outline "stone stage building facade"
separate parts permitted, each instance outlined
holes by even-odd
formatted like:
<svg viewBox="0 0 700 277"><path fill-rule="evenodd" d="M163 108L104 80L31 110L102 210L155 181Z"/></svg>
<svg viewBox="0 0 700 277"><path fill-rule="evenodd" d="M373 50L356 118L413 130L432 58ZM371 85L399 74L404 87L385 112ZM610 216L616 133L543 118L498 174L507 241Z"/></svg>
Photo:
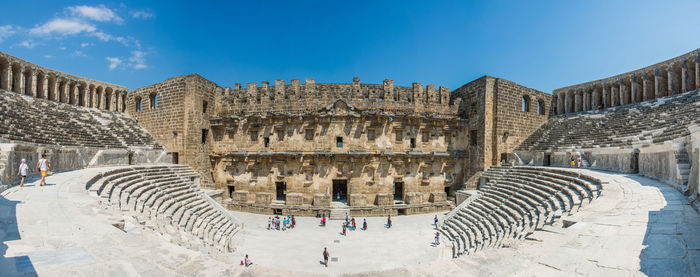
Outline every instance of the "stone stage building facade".
<svg viewBox="0 0 700 277"><path fill-rule="evenodd" d="M547 119L550 100L549 95L508 81L487 76L474 81L453 92L446 88L415 83L410 87L396 86L388 79L381 84L363 84L357 77L347 84L318 84L312 79L300 80L255 83L223 88L197 74L175 77L159 83L129 92L126 110L170 151L176 162L188 164L202 173L205 186L223 190L225 204L232 209L262 213L276 213L307 215L326 213L338 203L355 215L414 214L448 209L452 204L447 200L473 173L497 163L501 153L506 153ZM487 143L489 151L482 150Z"/></svg>

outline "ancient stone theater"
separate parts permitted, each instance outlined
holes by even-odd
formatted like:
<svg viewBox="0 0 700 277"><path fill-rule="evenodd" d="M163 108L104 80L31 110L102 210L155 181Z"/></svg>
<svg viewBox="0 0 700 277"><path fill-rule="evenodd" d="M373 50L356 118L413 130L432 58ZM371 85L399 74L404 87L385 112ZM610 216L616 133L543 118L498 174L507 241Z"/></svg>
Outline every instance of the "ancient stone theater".
<svg viewBox="0 0 700 277"><path fill-rule="evenodd" d="M556 89L550 94L486 75L453 90L432 84L398 85L388 78L380 84L361 83L360 78L348 76L348 83L317 83L315 79L217 84L198 74L178 76L144 87L135 89L56 71L0 51L0 262L1 276L67 275L248 276L292 276L357 274L371 276L568 276L576 274L595 276L696 276L700 273L699 156L700 142L700 49L653 65L611 77ZM47 185L41 187L34 165L45 154L51 164ZM330 267L318 266L321 249L330 249ZM26 183L19 187L22 159L30 165ZM249 256L256 262L251 266L240 266Z"/></svg>

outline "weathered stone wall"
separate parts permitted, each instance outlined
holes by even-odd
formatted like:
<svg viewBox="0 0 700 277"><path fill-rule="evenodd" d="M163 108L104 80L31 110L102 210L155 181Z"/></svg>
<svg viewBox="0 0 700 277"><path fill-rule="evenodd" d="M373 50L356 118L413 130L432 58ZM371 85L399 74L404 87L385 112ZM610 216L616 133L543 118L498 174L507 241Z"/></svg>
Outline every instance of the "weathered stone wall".
<svg viewBox="0 0 700 277"><path fill-rule="evenodd" d="M550 110L550 95L536 90L524 87L510 81L489 76L485 76L463 86L452 92L452 99L462 99L459 113L460 117L468 120L468 130L461 139L468 150L469 156L468 167L468 176L500 163L501 159L501 154L510 153L535 130L547 121ZM527 99L529 107L528 111L523 111L523 97ZM471 136L476 135L476 143L474 146Z"/></svg>
<svg viewBox="0 0 700 277"><path fill-rule="evenodd" d="M684 151L683 146L676 144L664 144L647 147L639 148L639 174L663 181L679 189L684 182L681 177L678 167L676 156L679 151Z"/></svg>
<svg viewBox="0 0 700 277"><path fill-rule="evenodd" d="M209 145L211 141L211 133L209 123L209 117L213 114L215 107L215 93L221 89L215 84L196 74L174 77L159 83L132 91L127 99L127 112L133 117L175 156L179 163L187 164L199 172L202 176L203 185L208 186L213 184L209 154ZM157 105L151 104L152 95L157 96ZM202 138L203 132L208 133L203 144ZM204 112L204 101L207 101L207 110ZM141 100L141 109L138 109L139 100Z"/></svg>
<svg viewBox="0 0 700 277"><path fill-rule="evenodd" d="M491 152L491 165L499 165L502 159L501 154L508 153L512 153L517 146L547 121L550 110L551 95L545 93L537 90L525 87L504 79L497 78L495 80L493 132Z"/></svg>
<svg viewBox="0 0 700 277"><path fill-rule="evenodd" d="M460 183L462 162L453 144L457 142L458 122L454 118L426 117L377 114L369 115L341 100L328 107L323 107L313 113L298 116L284 115L221 119L213 128L214 143L212 149L215 166L215 180L220 188L230 188L239 198L245 196L247 202L257 201L257 194L276 194L276 182L285 182L287 195L301 194L300 203L317 206L314 195L331 193L334 179L347 181L347 194L350 206L378 205L376 195L390 195L393 200L395 182L403 182L403 199L414 204L427 203L433 199L444 202L445 187ZM342 138L342 146L338 145L338 138Z"/></svg>

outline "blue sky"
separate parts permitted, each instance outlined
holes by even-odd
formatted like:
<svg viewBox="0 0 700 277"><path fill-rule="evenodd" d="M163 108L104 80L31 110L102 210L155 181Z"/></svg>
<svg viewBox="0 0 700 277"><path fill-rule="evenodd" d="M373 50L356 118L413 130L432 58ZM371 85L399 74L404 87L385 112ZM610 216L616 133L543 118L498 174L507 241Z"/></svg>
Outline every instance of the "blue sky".
<svg viewBox="0 0 700 277"><path fill-rule="evenodd" d="M413 82L441 85L454 89L483 75L500 77L546 92L556 88L606 77L652 64L700 48L700 30L696 16L700 8L700 1L342 1L249 1L225 3L221 1L120 1L116 2L40 1L0 1L0 50L41 65L69 73L123 85L133 89L155 83L177 75L198 73L224 87L238 83L313 78L320 83L349 83L355 75L364 83L381 83L384 78L394 79L396 84L409 86Z"/></svg>

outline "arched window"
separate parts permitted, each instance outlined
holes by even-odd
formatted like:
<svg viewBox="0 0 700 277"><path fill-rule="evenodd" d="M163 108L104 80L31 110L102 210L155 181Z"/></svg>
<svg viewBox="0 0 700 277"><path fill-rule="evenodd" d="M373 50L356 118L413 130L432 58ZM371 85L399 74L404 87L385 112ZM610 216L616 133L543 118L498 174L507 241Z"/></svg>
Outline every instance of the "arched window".
<svg viewBox="0 0 700 277"><path fill-rule="evenodd" d="M152 109L157 109L158 105L157 101L158 99L158 97L156 93L152 93L149 95L150 107Z"/></svg>
<svg viewBox="0 0 700 277"><path fill-rule="evenodd" d="M529 96L523 96L522 99L522 111L525 112L529 112L530 110L530 100Z"/></svg>
<svg viewBox="0 0 700 277"><path fill-rule="evenodd" d="M136 112L141 112L142 110L142 101L141 97L137 97L135 100L135 108Z"/></svg>
<svg viewBox="0 0 700 277"><path fill-rule="evenodd" d="M545 106L544 101L540 99L540 100L537 101L537 111L539 115L545 115Z"/></svg>

